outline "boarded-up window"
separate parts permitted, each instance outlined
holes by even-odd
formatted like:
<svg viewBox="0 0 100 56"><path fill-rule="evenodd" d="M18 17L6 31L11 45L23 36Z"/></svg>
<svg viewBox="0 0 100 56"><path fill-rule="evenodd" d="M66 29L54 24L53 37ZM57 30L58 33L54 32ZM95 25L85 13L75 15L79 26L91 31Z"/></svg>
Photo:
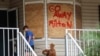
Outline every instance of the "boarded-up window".
<svg viewBox="0 0 100 56"><path fill-rule="evenodd" d="M65 35L65 29L69 29L73 28L73 5L69 4L48 4L48 33L49 37L54 38L63 38Z"/></svg>
<svg viewBox="0 0 100 56"><path fill-rule="evenodd" d="M59 4L54 3L51 3L47 4L47 14L48 24L47 22L48 26L47 25L48 29L47 32L48 30L48 37L51 38L64 38L65 34L65 29L70 29L74 28L74 24L73 13L73 5L71 4L65 4L57 3ZM43 4L37 3L39 4L27 4L25 7L25 11L26 21L25 19L26 25L28 25L29 26L31 30L35 33L36 38L40 38L44 37L44 4ZM77 28L81 28L82 25L80 24L82 23L81 20L81 10L80 6L76 6L76 13L77 11L76 18L76 23L77 27L76 25Z"/></svg>
<svg viewBox="0 0 100 56"><path fill-rule="evenodd" d="M41 3L37 4L27 4L25 7L25 24L29 26L30 28L34 33L36 38L40 38L44 37L44 17L43 13L44 15L43 8L43 4L39 4Z"/></svg>

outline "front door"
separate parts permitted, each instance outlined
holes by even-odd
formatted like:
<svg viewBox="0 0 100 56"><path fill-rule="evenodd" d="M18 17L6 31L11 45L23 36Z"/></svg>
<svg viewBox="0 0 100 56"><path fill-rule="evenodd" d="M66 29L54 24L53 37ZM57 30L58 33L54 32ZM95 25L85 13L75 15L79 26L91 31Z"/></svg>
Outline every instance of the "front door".
<svg viewBox="0 0 100 56"><path fill-rule="evenodd" d="M7 10L0 10L0 27L7 27ZM5 56L5 49L4 51L5 47L5 41L4 43L5 39L4 37L3 39L3 31L4 30L0 29L0 56Z"/></svg>
<svg viewBox="0 0 100 56"><path fill-rule="evenodd" d="M18 12L16 8L8 10L8 27L13 28L19 27L18 26ZM17 33L16 32L18 31L14 30L15 31L10 30L9 33L10 33L9 37L9 41L10 39L11 41L10 40L8 44L9 44L9 53L8 51L9 55L10 56L17 56L16 52L17 53L18 52L13 50L17 48L16 42L15 44L16 40L17 36L16 38L17 34L16 36ZM13 35L13 36L12 37L12 35Z"/></svg>
<svg viewBox="0 0 100 56"><path fill-rule="evenodd" d="M13 52L14 53L13 49L12 45L13 47L12 43L14 42L10 41L11 40L16 38L16 31L13 31L14 34L14 37L12 37L12 32L10 29L9 32L8 32L7 30L0 29L0 56L15 56L15 55L11 53ZM0 10L0 28L3 27L1 28L5 27L16 28L18 26L18 22L17 24L18 20L17 9L12 9L8 10ZM8 42L8 38L9 37L9 40ZM8 33L10 34L9 35L9 36L8 35ZM9 44L9 45L8 46L8 44Z"/></svg>

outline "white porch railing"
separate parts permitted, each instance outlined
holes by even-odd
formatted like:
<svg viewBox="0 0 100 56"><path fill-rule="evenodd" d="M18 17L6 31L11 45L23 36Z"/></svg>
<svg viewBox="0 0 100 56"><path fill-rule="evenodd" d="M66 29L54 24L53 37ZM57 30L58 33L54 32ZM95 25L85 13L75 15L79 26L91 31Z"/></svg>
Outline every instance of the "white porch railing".
<svg viewBox="0 0 100 56"><path fill-rule="evenodd" d="M37 56L35 52L34 53L34 49L33 51L29 44L26 40L25 38L21 33L20 31L19 33L19 28L6 28L2 27L2 29L0 26L0 46L1 44L0 49L1 47L0 52L0 56Z"/></svg>
<svg viewBox="0 0 100 56"><path fill-rule="evenodd" d="M73 38L73 36L69 33L66 34L66 51L67 53L66 53L66 56L78 56L81 53L81 56L86 56L81 48L75 39ZM70 42L70 44L69 43ZM70 45L70 46L69 45ZM69 53L70 52L70 53Z"/></svg>
<svg viewBox="0 0 100 56"><path fill-rule="evenodd" d="M3 27L0 27L0 40L1 42L0 45L2 46L0 48L2 47L3 50L1 50L1 52L0 52L1 54L0 54L0 56L16 56L17 55L17 49L16 49L16 39L17 39L17 33L19 29L18 28L3 28ZM1 43L3 43L3 45ZM3 55L2 55L3 52ZM2 40L2 41L1 41ZM2 52L2 53L1 53Z"/></svg>
<svg viewBox="0 0 100 56"><path fill-rule="evenodd" d="M90 56L100 56L100 30L98 29L66 29L67 35L65 36L67 36L66 40L66 48L67 46L66 51L66 53L67 55L65 56L83 56L81 55L85 56L83 55ZM1 47L3 48L2 52L3 50L3 56L37 56L35 52L32 49L29 44L26 40L25 37L20 33L18 28L0 28L0 38L3 43L2 44L4 45L0 46ZM48 39L48 43L50 41L55 41L52 43L56 43L57 48L62 48L62 49L66 50L65 49L61 47L59 47L58 43L59 44L62 46L65 46L64 44L65 44L63 40L59 39L53 40L55 39ZM61 53L61 51L57 49L57 51L59 51L57 54L58 56L60 51ZM44 39L43 41L45 41ZM2 56L2 54L0 55Z"/></svg>
<svg viewBox="0 0 100 56"><path fill-rule="evenodd" d="M18 49L19 52L18 53L18 56L37 56L37 55L31 47L21 32L19 32L19 36L17 40L18 46L19 51Z"/></svg>
<svg viewBox="0 0 100 56"><path fill-rule="evenodd" d="M66 29L66 45L67 49L66 47L67 56L86 56L84 55L89 56L100 56L100 49L99 51L100 47L100 30L98 29Z"/></svg>

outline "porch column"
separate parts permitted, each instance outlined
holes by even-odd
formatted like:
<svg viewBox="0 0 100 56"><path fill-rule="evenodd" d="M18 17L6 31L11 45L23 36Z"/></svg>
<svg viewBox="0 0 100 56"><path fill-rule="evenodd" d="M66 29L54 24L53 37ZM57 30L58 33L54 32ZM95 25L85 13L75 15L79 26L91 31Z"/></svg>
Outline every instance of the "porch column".
<svg viewBox="0 0 100 56"><path fill-rule="evenodd" d="M44 0L44 31L45 43L45 47L48 48L48 21L47 18L48 20L47 13L47 0Z"/></svg>

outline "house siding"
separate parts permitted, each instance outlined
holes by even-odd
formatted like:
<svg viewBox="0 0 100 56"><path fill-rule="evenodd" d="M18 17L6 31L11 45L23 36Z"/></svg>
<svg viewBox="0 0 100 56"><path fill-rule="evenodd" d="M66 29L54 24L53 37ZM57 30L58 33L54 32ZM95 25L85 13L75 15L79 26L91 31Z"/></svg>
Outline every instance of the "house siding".
<svg viewBox="0 0 100 56"><path fill-rule="evenodd" d="M0 0L0 8L8 8L9 6L9 0L3 0L5 1Z"/></svg>
<svg viewBox="0 0 100 56"><path fill-rule="evenodd" d="M82 25L83 29L90 29L90 28L94 29L97 28L95 29L99 28L99 16L98 11L99 11L98 7L100 4L100 0L82 0Z"/></svg>
<svg viewBox="0 0 100 56"><path fill-rule="evenodd" d="M23 0L11 0L10 3L10 8L18 8L18 26L22 32L22 28L24 27L22 27L24 24L24 19L22 18L24 18L23 14L24 16L23 11Z"/></svg>

